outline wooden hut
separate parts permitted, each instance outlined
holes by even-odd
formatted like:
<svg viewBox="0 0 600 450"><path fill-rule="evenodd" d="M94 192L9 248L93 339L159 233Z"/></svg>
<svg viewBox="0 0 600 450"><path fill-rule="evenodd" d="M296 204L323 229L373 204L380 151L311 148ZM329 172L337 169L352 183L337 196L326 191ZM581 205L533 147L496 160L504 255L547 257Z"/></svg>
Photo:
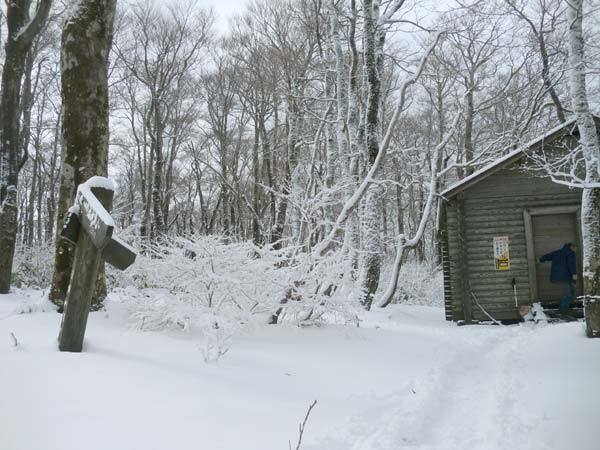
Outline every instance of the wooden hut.
<svg viewBox="0 0 600 450"><path fill-rule="evenodd" d="M490 320L490 316L497 320L509 320L520 319L519 308L538 302L547 307L557 305L560 299L560 287L549 282L550 263L539 263L540 256L571 242L578 257L578 270L581 271L581 229L580 212L582 192L554 182L542 172L533 170L530 155L537 153L560 155L579 144L575 120L571 120L523 146L512 151L450 187L441 194L444 199L441 239L443 258L445 309L446 319L455 321ZM582 278L578 275L577 294L582 294Z"/></svg>

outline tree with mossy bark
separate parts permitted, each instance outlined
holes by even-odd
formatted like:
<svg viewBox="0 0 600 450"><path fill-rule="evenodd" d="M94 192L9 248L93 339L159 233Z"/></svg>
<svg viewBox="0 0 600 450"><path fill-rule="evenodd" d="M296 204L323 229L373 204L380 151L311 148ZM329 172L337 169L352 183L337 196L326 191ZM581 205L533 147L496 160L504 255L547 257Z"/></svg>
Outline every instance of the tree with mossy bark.
<svg viewBox="0 0 600 450"><path fill-rule="evenodd" d="M72 10L64 25L61 40L61 79L63 114L63 140L58 208L58 233L68 208L73 202L77 187L93 176L106 176L108 167L109 123L108 78L108 59L112 41L116 0L85 0ZM61 307L66 296L72 268L73 249L63 241L57 240L54 271L51 289L49 296L51 301ZM103 271L100 271L100 278L92 303L97 306L105 295Z"/></svg>

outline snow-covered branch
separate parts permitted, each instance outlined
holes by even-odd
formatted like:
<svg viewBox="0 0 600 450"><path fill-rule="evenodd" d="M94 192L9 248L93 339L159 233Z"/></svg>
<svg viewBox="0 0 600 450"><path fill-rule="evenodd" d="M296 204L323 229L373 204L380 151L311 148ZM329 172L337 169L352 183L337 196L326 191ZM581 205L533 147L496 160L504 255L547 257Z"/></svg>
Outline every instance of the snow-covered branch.
<svg viewBox="0 0 600 450"><path fill-rule="evenodd" d="M385 11L380 17L378 26L381 26L392 21L393 17L398 10L405 4L405 0L395 0Z"/></svg>
<svg viewBox="0 0 600 450"><path fill-rule="evenodd" d="M548 176L555 183L575 189L589 189L600 188L600 182L594 182L586 179L586 161L583 152L582 146L577 146L575 149L567 151L565 155L561 156L546 153L543 149L541 151L527 152L528 158L532 163L532 170L541 171L543 176Z"/></svg>
<svg viewBox="0 0 600 450"><path fill-rule="evenodd" d="M392 277L386 290L379 301L379 307L385 307L392 301L396 288L405 251L417 245L422 238L431 212L436 194L438 161L442 151L448 143L454 134L461 116L460 113L455 116L451 127L442 140L436 147L430 162L430 172L429 191L426 203L417 230L412 238L408 239L402 234L398 236L398 242L396 254L393 267Z"/></svg>
<svg viewBox="0 0 600 450"><path fill-rule="evenodd" d="M40 0L34 17L15 34L12 38L18 45L25 47L29 45L37 35L45 24L52 4L52 0Z"/></svg>
<svg viewBox="0 0 600 450"><path fill-rule="evenodd" d="M397 124L401 114L404 110L407 90L411 86L419 79L429 58L438 44L443 32L436 32L434 38L422 57L416 71L402 85L399 99L387 129L374 162L363 180L350 198L345 204L328 236L317 246L315 250L317 255L322 256L328 252L332 248L335 243L336 237L341 230L344 224L352 212L357 206L369 187L373 182L384 160Z"/></svg>

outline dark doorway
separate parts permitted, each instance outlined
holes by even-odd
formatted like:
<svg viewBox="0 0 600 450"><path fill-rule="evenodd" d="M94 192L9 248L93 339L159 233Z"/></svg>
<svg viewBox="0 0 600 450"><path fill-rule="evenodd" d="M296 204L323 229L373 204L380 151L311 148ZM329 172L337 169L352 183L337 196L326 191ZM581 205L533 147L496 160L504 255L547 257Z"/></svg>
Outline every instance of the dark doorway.
<svg viewBox="0 0 600 450"><path fill-rule="evenodd" d="M577 296L582 294L580 242L578 230L579 230L577 215L573 213L559 214L537 215L531 216L532 222L533 244L535 256L536 279L538 300L545 304L557 304L561 298L561 294L560 285L551 283L550 278L551 263L540 263L539 258L545 254L561 248L566 242L571 242L577 255L578 271L578 279L576 285Z"/></svg>

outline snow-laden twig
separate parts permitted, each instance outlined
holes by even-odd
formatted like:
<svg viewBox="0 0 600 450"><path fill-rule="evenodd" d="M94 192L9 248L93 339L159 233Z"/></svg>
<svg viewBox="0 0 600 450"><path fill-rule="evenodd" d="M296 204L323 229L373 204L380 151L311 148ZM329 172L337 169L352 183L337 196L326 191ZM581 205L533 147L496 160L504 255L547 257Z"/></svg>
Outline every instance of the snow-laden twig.
<svg viewBox="0 0 600 450"><path fill-rule="evenodd" d="M316 405L318 400L314 400L308 409L304 419L302 423L299 424L299 434L297 444L295 448L295 450L300 450L302 442L303 434L305 430L306 425L311 412ZM289 444L289 449L291 450L292 449L291 444L291 440L287 443Z"/></svg>
<svg viewBox="0 0 600 450"><path fill-rule="evenodd" d="M596 182L590 181L586 178L586 160L583 154L583 148L580 144L575 149L567 151L565 155L558 157L554 154L547 155L543 148L538 152L533 151L527 153L528 158L533 162L533 169L537 171L541 171L543 176L549 176L553 182L574 189L596 189L600 188L600 181Z"/></svg>

